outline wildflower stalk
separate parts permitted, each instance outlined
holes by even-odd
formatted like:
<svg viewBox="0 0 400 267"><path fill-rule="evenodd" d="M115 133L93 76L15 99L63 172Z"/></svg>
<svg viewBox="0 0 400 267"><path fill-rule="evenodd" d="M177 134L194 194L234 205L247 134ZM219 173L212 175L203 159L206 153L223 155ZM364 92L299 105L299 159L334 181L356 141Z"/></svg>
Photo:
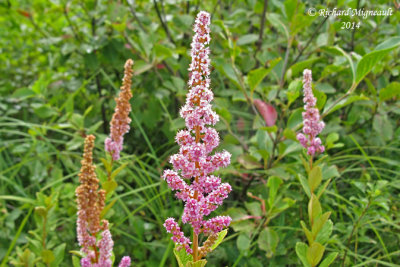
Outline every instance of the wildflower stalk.
<svg viewBox="0 0 400 267"><path fill-rule="evenodd" d="M178 261L184 265L200 261L205 265L204 257L221 242L227 231L222 231L230 224L231 218L227 216L218 216L205 221L202 217L207 216L219 206L232 189L228 183L222 183L220 178L209 174L221 167L226 167L230 162L230 154L226 151L208 155L219 145L219 137L216 130L205 125L215 125L219 120L218 116L211 108L211 102L214 96L210 89L209 68L210 61L208 45L210 41L210 15L202 10L197 16L194 28L194 34L191 53L192 61L189 68L190 76L188 84L190 89L187 95L186 103L182 108L180 112L181 117L185 119L187 129L178 132L175 139L180 146L179 153L171 156L170 162L175 170L164 170L163 178L172 190L177 191L176 196L185 202L185 206L181 222L190 224L193 229L193 237L192 241L184 235L174 218L169 218L165 221L164 226L168 232L173 234L172 239L176 245L175 253ZM199 247L199 234L208 236L202 247ZM192 180L191 184L186 183L182 178ZM183 254L179 251L184 248Z"/></svg>
<svg viewBox="0 0 400 267"><path fill-rule="evenodd" d="M312 80L311 71L306 69L303 74L304 103L305 103L303 115L303 132L298 134L297 138L303 147L307 149L308 158L308 163L303 159L303 163L308 175L308 181L299 174L305 192L309 196L308 213L310 230L304 221L301 221L301 225L308 241L308 245L299 241L296 245L296 252L304 266L308 266L315 267L321 262L326 246L324 245L328 240L333 228L333 223L329 219L331 212L327 212L323 213L319 199L331 180L327 181L317 194L315 194L316 190L320 185L323 179L320 165L320 161L313 162L313 159L316 154L323 153L325 148L322 144L321 139L317 136L323 129L325 125L320 116L319 111L316 107L317 100L314 96L312 90ZM337 253L333 251L322 261L321 265L328 266L335 260ZM320 232L329 233L328 235L319 235Z"/></svg>
<svg viewBox="0 0 400 267"><path fill-rule="evenodd" d="M91 135L86 136L81 171L79 175L81 184L76 190L78 206L78 210L77 231L79 244L81 247L81 252L85 255L81 260L82 267L112 267L111 257L114 243L109 228L109 223L106 219L101 220L105 206L106 195L115 190L117 184L113 178L125 165L112 172L112 168L113 162L119 159L123 144L123 135L129 131L129 126L130 120L129 115L131 108L129 101L132 96L131 89L132 67L133 61L129 59L125 65L125 73L119 96L116 100L117 104L115 110L110 126L110 137L105 140L105 150L111 155L110 162L103 158L102 160L107 172L108 179L102 185L103 189L99 189L99 181L96 175L93 163L93 152L95 136ZM130 266L131 260L128 256L124 256L120 262L119 267L126 267ZM113 203L111 203L108 208L112 207Z"/></svg>

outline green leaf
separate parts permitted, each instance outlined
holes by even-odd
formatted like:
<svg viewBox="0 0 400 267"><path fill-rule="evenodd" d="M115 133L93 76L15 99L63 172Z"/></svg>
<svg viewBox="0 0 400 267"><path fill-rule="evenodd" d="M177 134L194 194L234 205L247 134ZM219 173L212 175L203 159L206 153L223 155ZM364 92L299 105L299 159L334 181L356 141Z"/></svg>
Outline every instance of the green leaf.
<svg viewBox="0 0 400 267"><path fill-rule="evenodd" d="M45 119L52 116L57 114L57 112L53 108L48 105L43 105L39 107L34 109L34 113L38 116L43 119Z"/></svg>
<svg viewBox="0 0 400 267"><path fill-rule="evenodd" d="M226 235L227 235L228 229L226 229L224 230L219 232L218 235L217 239L213 245L211 246L211 250L213 250L219 246L222 242Z"/></svg>
<svg viewBox="0 0 400 267"><path fill-rule="evenodd" d="M110 179L113 180L114 180L114 179L119 173L120 172L130 163L128 162L124 162L126 163L121 164L121 166L120 166L111 173Z"/></svg>
<svg viewBox="0 0 400 267"><path fill-rule="evenodd" d="M245 45L253 43L257 41L259 37L257 34L247 34L245 35L241 35L241 37L239 37L236 43L237 45L242 46L240 45Z"/></svg>
<svg viewBox="0 0 400 267"><path fill-rule="evenodd" d="M207 262L204 258L203 260L199 260L195 262L188 262L186 265L186 267L204 267L206 264Z"/></svg>
<svg viewBox="0 0 400 267"><path fill-rule="evenodd" d="M312 193L309 202L308 207L308 211L310 223L311 226L316 219L322 212L321 204L315 194Z"/></svg>
<svg viewBox="0 0 400 267"><path fill-rule="evenodd" d="M325 113L328 108L330 112L324 115L327 115L352 103L358 101L364 100L368 100L370 99L362 94L360 95L352 95L344 99L339 102L333 107L330 109L331 108L329 106L325 106L324 112L322 113Z"/></svg>
<svg viewBox="0 0 400 267"><path fill-rule="evenodd" d="M304 267L311 267L311 266L307 259L307 253L308 247L305 243L301 242L297 242L296 245L296 253L299 258L301 261Z"/></svg>
<svg viewBox="0 0 400 267"><path fill-rule="evenodd" d="M285 34L287 40L288 38L289 40L289 33L288 29L285 24L286 23L283 23L279 14L275 13L269 13L269 15L267 17L268 21L276 28L282 33Z"/></svg>
<svg viewBox="0 0 400 267"><path fill-rule="evenodd" d="M308 183L307 179L302 175L300 174L298 174L298 179L299 179L301 186L302 184L303 189L309 198L311 197L311 191L309 186Z"/></svg>
<svg viewBox="0 0 400 267"><path fill-rule="evenodd" d="M303 108L299 108L295 110L294 110L290 116L287 123L287 127L291 129L295 128L300 124L302 123L302 116Z"/></svg>
<svg viewBox="0 0 400 267"><path fill-rule="evenodd" d="M56 247L53 251L54 251L54 255L55 259L52 263L51 266L54 267L60 266L60 264L64 261L64 257L66 245L66 243L64 243Z"/></svg>
<svg viewBox="0 0 400 267"><path fill-rule="evenodd" d="M109 180L105 181L102 185L102 187L106 192L106 194L113 192L117 187L118 185L116 181L114 180Z"/></svg>
<svg viewBox="0 0 400 267"><path fill-rule="evenodd" d="M271 71L281 60L281 58L279 57L269 61L269 67L267 68L260 68L250 71L247 77L247 81L251 92L253 95L253 93L256 88L261 82Z"/></svg>
<svg viewBox="0 0 400 267"><path fill-rule="evenodd" d="M360 83L363 78L367 75L378 62L382 60L384 56L385 56L392 50L400 45L400 37L396 36L384 41L384 42L378 45L375 49L375 50L363 56L359 63L358 62L356 73L356 84Z"/></svg>
<svg viewBox="0 0 400 267"><path fill-rule="evenodd" d="M312 228L312 235L314 238L315 239L318 234L321 230L329 218L331 213L332 212L326 212L320 216L315 220L313 225Z"/></svg>
<svg viewBox="0 0 400 267"><path fill-rule="evenodd" d="M327 98L326 94L324 92L314 89L312 90L314 95L317 99L317 101L316 105L319 110L323 110L322 109L324 106L326 102Z"/></svg>
<svg viewBox="0 0 400 267"><path fill-rule="evenodd" d="M315 241L319 242L319 243L323 244L329 240L329 236L330 237L333 230L333 224L331 220L328 220L323 226L322 228L317 235L315 239Z"/></svg>
<svg viewBox="0 0 400 267"><path fill-rule="evenodd" d="M178 251L175 246L173 251L178 263L179 267L186 267L188 263L193 261L193 258L191 254L187 254L187 253L185 249L181 249Z"/></svg>
<svg viewBox="0 0 400 267"><path fill-rule="evenodd" d="M391 122L386 114L380 115L382 114L377 114L374 116L373 123L373 128L379 135L383 140L388 141L392 140L393 136L393 127Z"/></svg>
<svg viewBox="0 0 400 267"><path fill-rule="evenodd" d="M246 154L241 154L237 159L238 162L246 169L257 169L262 167L262 164L254 157L250 155Z"/></svg>
<svg viewBox="0 0 400 267"><path fill-rule="evenodd" d="M314 242L307 250L307 259L311 266L317 266L317 264L321 261L323 254L325 250L325 247L319 243L318 242Z"/></svg>
<svg viewBox="0 0 400 267"><path fill-rule="evenodd" d="M72 256L72 259L73 267L81 267L80 260L78 257L74 256Z"/></svg>
<svg viewBox="0 0 400 267"><path fill-rule="evenodd" d="M353 85L355 83L356 75L355 67L353 62L350 56L341 48L337 46L333 46L329 47L325 47L322 49L331 52L335 52L333 53L337 54L345 56L345 57L349 63L352 74L352 81Z"/></svg>
<svg viewBox="0 0 400 267"><path fill-rule="evenodd" d="M319 266L320 267L329 267L329 265L333 263L336 258L338 254L338 252L332 252L330 253L329 253L327 257L326 256L324 260L323 260Z"/></svg>
<svg viewBox="0 0 400 267"><path fill-rule="evenodd" d="M322 58L317 57L315 58L308 59L300 62L298 62L290 67L289 71L291 72L291 76L294 77L295 77L305 69L307 68L311 68L312 64L316 63L315 62L320 60Z"/></svg>
<svg viewBox="0 0 400 267"><path fill-rule="evenodd" d="M400 83L398 82L391 82L387 87L380 90L379 93L379 97L380 101L384 101L392 99L392 98L400 96Z"/></svg>
<svg viewBox="0 0 400 267"><path fill-rule="evenodd" d="M327 150L328 149L333 147L335 142L339 140L339 134L335 132L331 132L333 133L330 133L327 137L325 142Z"/></svg>
<svg viewBox="0 0 400 267"><path fill-rule="evenodd" d="M278 190L279 187L283 182L281 178L275 176L271 176L268 180L267 185L270 188L269 193L268 199L268 203L270 207L273 206Z"/></svg>
<svg viewBox="0 0 400 267"><path fill-rule="evenodd" d="M304 221L302 221L300 222L304 232L307 238L309 244L311 244L315 241L314 240L313 236L311 232L307 227Z"/></svg>
<svg viewBox="0 0 400 267"><path fill-rule="evenodd" d="M264 229L263 229L261 233L260 232L258 240L257 242L260 249L265 251L267 252L267 256L268 258L272 257L275 253L279 242L279 235L274 230L269 227L268 227Z"/></svg>
<svg viewBox="0 0 400 267"><path fill-rule="evenodd" d="M48 264L52 263L55 259L53 252L50 250L46 249L41 252L41 256L44 263Z"/></svg>
<svg viewBox="0 0 400 267"><path fill-rule="evenodd" d="M36 94L33 90L26 88L18 88L12 95L12 97L17 98L19 98L21 100L29 98L35 96Z"/></svg>
<svg viewBox="0 0 400 267"><path fill-rule="evenodd" d="M302 86L302 81L299 79L297 79L293 81L289 84L287 95L288 99L288 105L289 105L295 101L300 95L301 90Z"/></svg>
<svg viewBox="0 0 400 267"><path fill-rule="evenodd" d="M107 172L107 173L111 173L112 169L111 163L106 159L104 158L100 158L100 159L102 162Z"/></svg>
<svg viewBox="0 0 400 267"><path fill-rule="evenodd" d="M115 199L112 201L107 205L105 207L101 212L100 217L103 218L104 218L108 211L112 208L115 203L116 203L117 199Z"/></svg>
<svg viewBox="0 0 400 267"><path fill-rule="evenodd" d="M241 234L240 234L238 238L236 243L239 250L242 251L248 250L250 247L250 240L247 234L243 233Z"/></svg>
<svg viewBox="0 0 400 267"><path fill-rule="evenodd" d="M318 166L314 166L310 173L309 172L308 184L311 191L312 192L316 191L315 190L320 184L322 180L322 172L320 167Z"/></svg>

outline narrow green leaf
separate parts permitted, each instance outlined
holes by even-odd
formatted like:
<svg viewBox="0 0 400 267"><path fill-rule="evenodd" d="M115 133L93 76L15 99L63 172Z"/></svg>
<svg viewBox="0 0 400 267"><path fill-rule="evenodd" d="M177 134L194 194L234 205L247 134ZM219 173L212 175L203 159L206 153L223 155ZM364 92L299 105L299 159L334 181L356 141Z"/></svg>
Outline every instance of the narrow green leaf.
<svg viewBox="0 0 400 267"><path fill-rule="evenodd" d="M114 179L119 173L120 172L130 163L128 162L126 162L124 163L112 172L110 178L111 180L115 180Z"/></svg>
<svg viewBox="0 0 400 267"><path fill-rule="evenodd" d="M314 239L315 239L317 235L323 227L329 218L331 213L332 212L326 212L320 216L315 220L313 225L312 228L312 235Z"/></svg>
<svg viewBox="0 0 400 267"><path fill-rule="evenodd" d="M310 223L310 225L313 225L313 223L316 219L322 212L321 204L315 194L312 194L308 205L308 211Z"/></svg>
<svg viewBox="0 0 400 267"><path fill-rule="evenodd" d="M322 172L320 167L318 166L314 166L310 173L309 172L308 184L312 193L315 191L315 190L320 184L322 180Z"/></svg>
<svg viewBox="0 0 400 267"><path fill-rule="evenodd" d="M114 180L109 180L105 181L102 185L102 187L106 192L106 194L108 194L112 192L116 189L118 185L116 181Z"/></svg>
<svg viewBox="0 0 400 267"><path fill-rule="evenodd" d="M300 174L298 174L298 178L300 182L301 186L302 184L303 189L309 198L311 197L311 191L309 187L307 179L302 175Z"/></svg>
<svg viewBox="0 0 400 267"><path fill-rule="evenodd" d="M191 254L187 254L186 250L185 249L181 249L178 251L175 247L173 251L178 263L179 267L186 267L188 263L193 261L193 258Z"/></svg>
<svg viewBox="0 0 400 267"><path fill-rule="evenodd" d="M319 266L320 267L328 267L333 263L336 258L338 254L338 252L332 252L330 253L329 253L327 257L326 256L324 260L323 260Z"/></svg>
<svg viewBox="0 0 400 267"><path fill-rule="evenodd" d="M307 227L304 221L302 221L300 222L304 232L306 235L308 242L311 245L312 244L314 240L313 236L311 232Z"/></svg>

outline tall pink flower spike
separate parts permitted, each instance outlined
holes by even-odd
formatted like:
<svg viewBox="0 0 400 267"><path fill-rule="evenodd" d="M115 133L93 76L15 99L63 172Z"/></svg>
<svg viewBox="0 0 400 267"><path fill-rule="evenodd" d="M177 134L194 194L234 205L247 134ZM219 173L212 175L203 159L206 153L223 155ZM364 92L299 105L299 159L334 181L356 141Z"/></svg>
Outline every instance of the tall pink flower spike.
<svg viewBox="0 0 400 267"><path fill-rule="evenodd" d="M174 218L168 218L164 224L167 232L173 234L172 240L178 245L178 249L184 248L188 254L193 254L193 261L199 260L198 249L198 235L202 233L206 235L216 234L230 225L231 218L227 216L219 216L205 221L203 216L207 216L220 205L232 189L228 183L222 183L220 178L209 174L222 167L230 165L230 158L231 154L225 151L209 155L219 144L219 136L216 130L205 125L215 125L219 119L218 115L213 111L210 103L213 99L213 94L210 89L209 68L210 62L209 55L210 51L208 45L210 41L210 15L202 10L197 16L194 27L195 34L193 38L191 53L192 61L189 69L190 73L188 85L190 90L187 95L186 103L182 108L180 112L181 117L185 119L187 129L179 131L176 136L176 141L180 147L179 153L171 156L170 161L174 170L165 170L162 176L172 190L176 191L176 197L184 201L185 205L181 222L190 224L193 229L193 246L190 248L191 241L184 234ZM192 181L189 185L184 179Z"/></svg>
<svg viewBox="0 0 400 267"><path fill-rule="evenodd" d="M303 121L303 133L297 134L297 138L303 147L307 149L308 154L312 156L316 153L322 153L325 149L321 142L320 138L316 136L322 131L326 124L321 120L320 115L318 110L315 106L317 101L313 94L311 85L312 79L312 75L311 70L305 69L303 73L303 82L304 96L303 101L305 104L304 109L306 110L302 113Z"/></svg>

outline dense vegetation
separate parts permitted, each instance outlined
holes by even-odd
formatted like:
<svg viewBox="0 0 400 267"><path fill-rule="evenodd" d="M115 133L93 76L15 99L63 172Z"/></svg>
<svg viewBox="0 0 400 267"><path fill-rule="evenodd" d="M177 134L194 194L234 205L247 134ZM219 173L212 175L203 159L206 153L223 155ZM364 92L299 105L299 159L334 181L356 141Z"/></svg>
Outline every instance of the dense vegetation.
<svg viewBox="0 0 400 267"><path fill-rule="evenodd" d="M215 214L231 216L233 220L226 239L207 259L209 266L300 266L301 262L296 253L296 242L307 242L300 221L307 221L307 197L305 151L295 137L302 125L302 71L307 68L313 71L313 91L326 126L320 136L327 151L319 156L325 190L320 199L323 211L331 211L330 219L333 223L332 235L326 237L326 253L339 252L332 266L400 266L400 89L399 76L400 14L394 1L363 1L359 0L323 1L274 0L218 1L145 1L9 0L0 2L0 255L2 266L78 266L78 246L76 238L76 190L85 135L96 134L95 161L100 182L107 179L101 157L105 157L104 146L123 73L123 65L128 58L135 60L132 90L131 130L125 137L124 149L115 167L123 166L115 177L118 187L106 201L113 204L106 214L115 243L114 252L117 259L130 254L134 266L177 266L170 237L163 227L165 218L181 216L182 206L160 177L164 169L170 167L169 156L179 151L174 139L177 131L184 127L184 120L179 117L179 108L184 104L187 88L192 28L196 14L202 9L211 13L211 87L215 95L213 106L221 118L216 127L222 137L218 150L224 149L232 153L231 164L217 173L234 189ZM370 16L366 18L349 16L309 16L308 8L337 9L393 10L392 16ZM277 114L277 120L267 121L260 113L260 100L269 105L267 111ZM360 23L358 28L346 29L346 22Z"/></svg>

